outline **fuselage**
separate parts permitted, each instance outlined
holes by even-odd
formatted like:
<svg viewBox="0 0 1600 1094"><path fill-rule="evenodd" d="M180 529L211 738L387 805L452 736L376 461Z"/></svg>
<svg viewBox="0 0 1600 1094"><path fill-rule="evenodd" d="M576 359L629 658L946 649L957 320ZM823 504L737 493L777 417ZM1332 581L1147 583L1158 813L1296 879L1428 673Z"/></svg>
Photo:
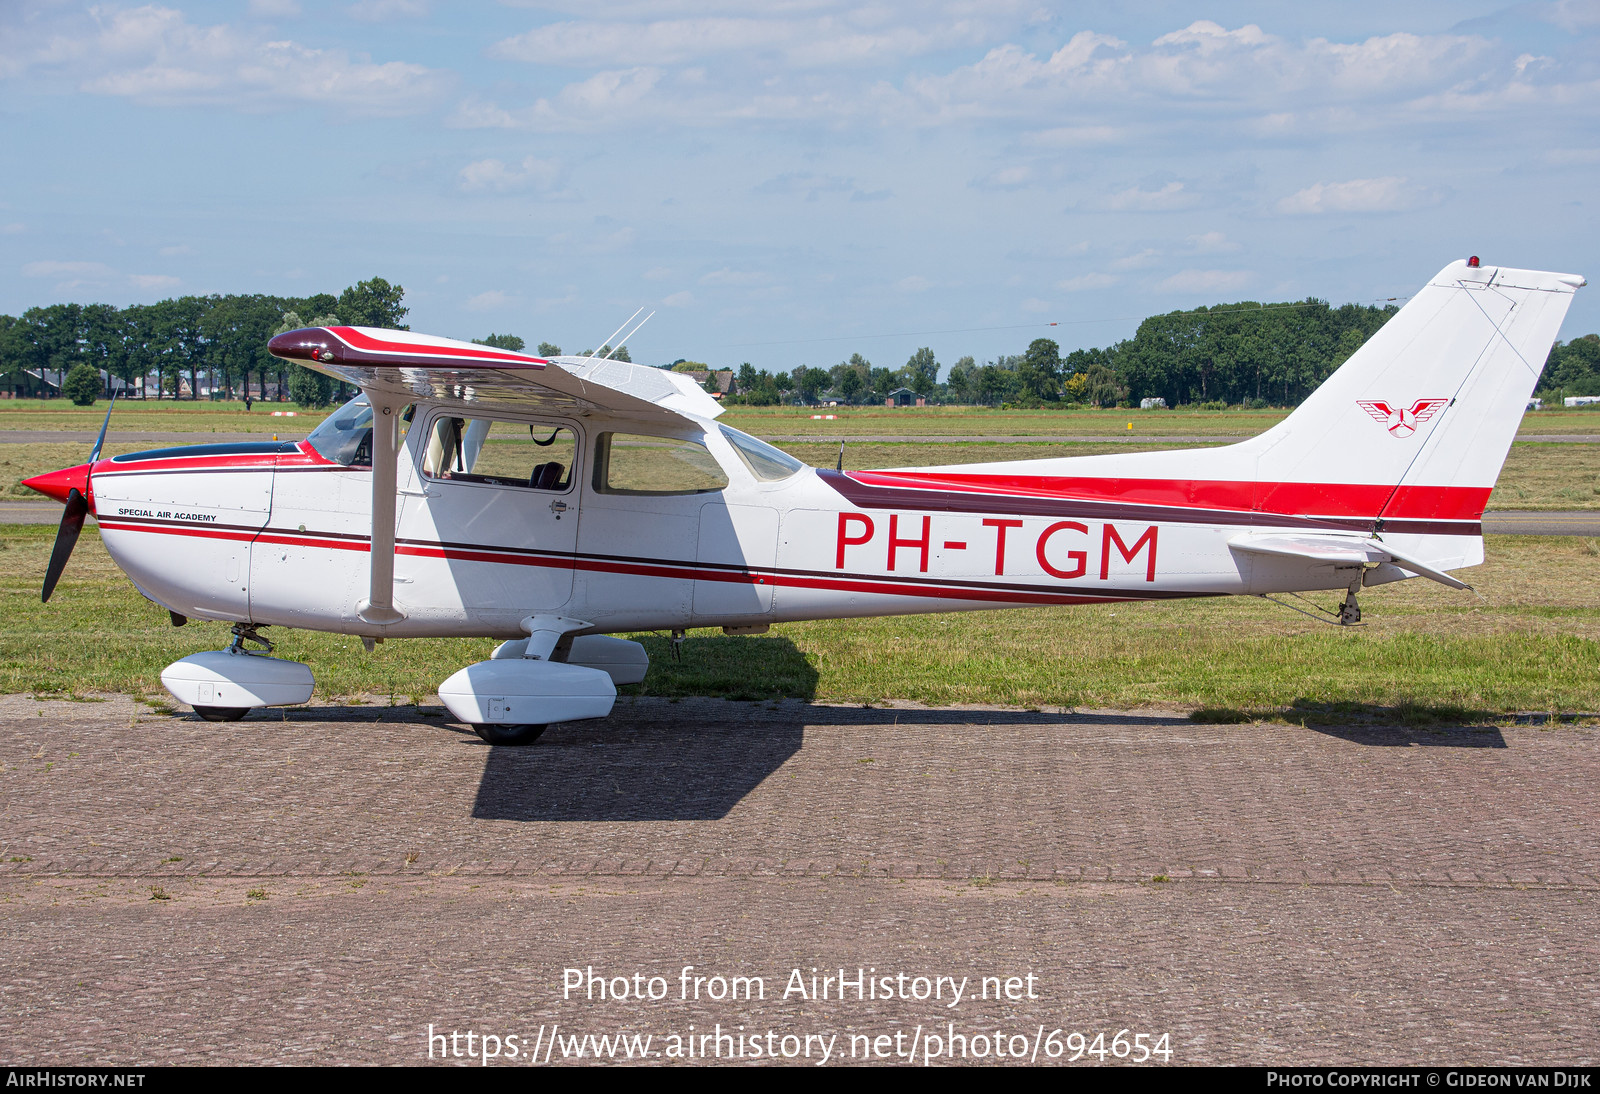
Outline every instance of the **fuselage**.
<svg viewBox="0 0 1600 1094"><path fill-rule="evenodd" d="M1261 483L1207 473L1230 465L1225 449L1084 457L953 467L842 473L810 468L738 431L696 418L673 430L605 417L496 413L468 419L460 406L419 403L409 412L397 479L394 600L404 619L378 627L357 616L368 587L372 500L370 410L359 399L339 410L308 440L165 449L100 460L90 470L91 501L109 554L148 598L187 617L394 637L467 635L516 638L530 614L586 620L592 633L706 627L758 630L771 623L809 619L1343 588L1353 580L1351 567L1233 551L1228 541L1243 532L1385 533L1464 566L1482 560L1479 517L1486 491L1429 490L1398 511L1383 486ZM1366 585L1406 576L1392 566L1368 567Z"/></svg>

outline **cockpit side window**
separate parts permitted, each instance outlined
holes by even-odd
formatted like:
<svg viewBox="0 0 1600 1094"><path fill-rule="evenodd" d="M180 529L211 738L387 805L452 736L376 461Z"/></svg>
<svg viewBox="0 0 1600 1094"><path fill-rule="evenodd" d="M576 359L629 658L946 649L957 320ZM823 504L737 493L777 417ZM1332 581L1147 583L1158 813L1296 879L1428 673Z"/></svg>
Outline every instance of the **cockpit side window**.
<svg viewBox="0 0 1600 1094"><path fill-rule="evenodd" d="M571 487L577 447L574 430L557 425L444 416L436 418L429 432L422 463L423 474L431 479L564 492Z"/></svg>

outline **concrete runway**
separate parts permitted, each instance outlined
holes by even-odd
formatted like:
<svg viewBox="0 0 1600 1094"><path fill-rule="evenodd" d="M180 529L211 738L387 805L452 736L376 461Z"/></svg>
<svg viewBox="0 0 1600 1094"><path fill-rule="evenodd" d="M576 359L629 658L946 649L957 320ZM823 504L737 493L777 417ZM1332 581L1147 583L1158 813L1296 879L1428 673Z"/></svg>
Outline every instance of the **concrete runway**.
<svg viewBox="0 0 1600 1094"><path fill-rule="evenodd" d="M554 1024L569 1034L650 1032L658 1052L672 1033L730 1031L848 1038L1006 1033L1008 1052L1044 1031L1169 1034L1174 1063L1589 1063L1600 1057L1595 906L1600 897L1599 729L1536 725L1414 730L1383 726L1196 725L1166 712L1035 712L624 699L609 720L554 727L532 748L490 749L432 708L308 707L220 725L149 711L122 697L74 703L0 697L0 1055L6 1063L415 1062L427 1058L426 1027L527 1038ZM812 971L969 978L965 1000L783 998L793 970ZM562 997L565 969L663 978L658 1002ZM703 977L761 977L765 999L680 998L685 965ZM975 998L988 975L1001 998Z"/></svg>
<svg viewBox="0 0 1600 1094"><path fill-rule="evenodd" d="M1577 536L1600 536L1600 511L1543 512L1527 511L1488 512L1483 519L1484 531L1495 534L1511 534ZM0 501L0 524L57 524L60 519L61 507L52 501L9 501Z"/></svg>

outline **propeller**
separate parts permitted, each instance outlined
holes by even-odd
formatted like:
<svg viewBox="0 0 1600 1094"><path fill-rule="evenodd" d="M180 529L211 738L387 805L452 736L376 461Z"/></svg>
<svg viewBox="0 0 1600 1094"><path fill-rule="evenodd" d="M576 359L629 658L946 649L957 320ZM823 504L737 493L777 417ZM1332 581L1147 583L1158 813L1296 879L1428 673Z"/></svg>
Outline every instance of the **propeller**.
<svg viewBox="0 0 1600 1094"><path fill-rule="evenodd" d="M41 595L42 602L48 602L62 574L80 535L89 507L86 494L75 486L68 491L62 519L47 568ZM116 398L114 390L104 421L85 468L91 468L99 458L104 444ZM85 470L84 490L89 489L89 471Z"/></svg>

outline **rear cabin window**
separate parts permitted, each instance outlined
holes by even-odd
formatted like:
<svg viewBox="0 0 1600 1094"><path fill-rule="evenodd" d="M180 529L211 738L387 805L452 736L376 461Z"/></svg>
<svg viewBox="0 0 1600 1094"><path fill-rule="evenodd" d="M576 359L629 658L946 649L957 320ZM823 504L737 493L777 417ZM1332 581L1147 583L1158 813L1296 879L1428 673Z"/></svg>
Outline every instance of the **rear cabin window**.
<svg viewBox="0 0 1600 1094"><path fill-rule="evenodd" d="M705 446L697 441L610 432L599 435L596 445L594 488L598 493L635 496L685 495L720 491L728 485L728 477Z"/></svg>
<svg viewBox="0 0 1600 1094"><path fill-rule="evenodd" d="M755 477L764 482L780 481L793 475L805 466L800 460L754 437L725 425L719 425L720 431Z"/></svg>
<svg viewBox="0 0 1600 1094"><path fill-rule="evenodd" d="M571 487L577 444L572 429L547 424L450 417L436 419L430 431L423 459L423 474L435 480L558 491L565 491Z"/></svg>

